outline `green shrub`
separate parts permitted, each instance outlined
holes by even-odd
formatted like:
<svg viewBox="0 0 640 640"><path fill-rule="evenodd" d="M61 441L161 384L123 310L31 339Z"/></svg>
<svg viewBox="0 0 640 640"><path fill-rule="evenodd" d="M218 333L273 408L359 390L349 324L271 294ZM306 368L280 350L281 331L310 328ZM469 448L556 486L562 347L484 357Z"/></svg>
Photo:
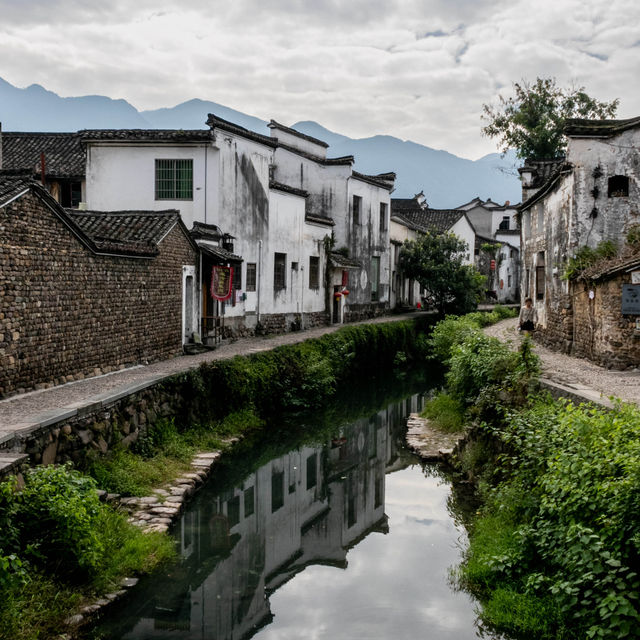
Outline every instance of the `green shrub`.
<svg viewBox="0 0 640 640"><path fill-rule="evenodd" d="M518 355L510 350L509 347L495 338L487 336L479 331L469 332L462 342L454 346L449 361L449 370L446 376L447 387L452 396L466 405L471 405L476 399L484 387L502 382L516 369L518 362Z"/></svg>
<svg viewBox="0 0 640 640"><path fill-rule="evenodd" d="M532 625L528 602L553 602L556 614L553 630L542 625L534 635L538 637L557 637L561 630L572 629L567 637L612 639L631 637L640 626L640 580L638 576L640 547L640 409L625 406L609 411L584 405L546 401L512 414L496 434L505 447L500 460L501 470L507 479L494 490L485 512L474 529L462 579L484 594L486 604L483 615L491 624L516 631ZM516 607L512 621L507 623L504 614L506 608L492 603L499 588L508 591L513 601L523 603L522 616L530 621L519 620Z"/></svg>
<svg viewBox="0 0 640 640"><path fill-rule="evenodd" d="M474 313L463 316L448 316L436 324L428 341L431 352L431 357L439 361L444 364L448 363L453 351L454 347L460 344L470 335L479 333L481 325L479 323L476 316L481 314Z"/></svg>
<svg viewBox="0 0 640 640"><path fill-rule="evenodd" d="M436 428L446 432L456 432L461 431L464 425L464 408L460 402L444 392L440 392L432 398L428 400L421 414L430 420Z"/></svg>

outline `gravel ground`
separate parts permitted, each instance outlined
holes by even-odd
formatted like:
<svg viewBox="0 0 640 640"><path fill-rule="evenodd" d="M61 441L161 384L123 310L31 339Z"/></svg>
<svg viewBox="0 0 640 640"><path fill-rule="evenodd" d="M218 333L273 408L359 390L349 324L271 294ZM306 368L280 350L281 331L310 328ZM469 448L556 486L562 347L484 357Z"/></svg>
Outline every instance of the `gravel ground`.
<svg viewBox="0 0 640 640"><path fill-rule="evenodd" d="M205 362L269 350L281 345L292 344L334 332L346 325L334 325L305 331L272 336L241 339L218 346L214 351L188 356L182 356L145 366L139 366L112 373L42 390L25 393L0 401L0 432L11 432L23 425L36 421L38 416L49 411L88 403L95 396L123 386L142 382L153 377L170 375L194 368ZM416 317L416 312L400 315L386 316L356 324L378 323L391 322Z"/></svg>
<svg viewBox="0 0 640 640"><path fill-rule="evenodd" d="M614 396L626 401L640 404L640 370L622 371L607 370L584 359L573 357L552 351L535 343L535 351L541 359L543 375L556 382L573 387L580 386L588 387L599 393L604 397ZM486 334L517 345L521 338L517 330L517 319L507 319L484 329Z"/></svg>

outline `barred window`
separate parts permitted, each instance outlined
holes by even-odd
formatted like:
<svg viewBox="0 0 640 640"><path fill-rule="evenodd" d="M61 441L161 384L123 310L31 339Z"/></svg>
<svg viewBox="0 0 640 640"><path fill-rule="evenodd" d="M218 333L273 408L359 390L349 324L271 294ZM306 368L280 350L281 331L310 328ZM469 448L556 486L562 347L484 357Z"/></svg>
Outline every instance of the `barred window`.
<svg viewBox="0 0 640 640"><path fill-rule="evenodd" d="M274 290L276 291L281 290L286 288L286 254L282 253L275 253L274 260Z"/></svg>
<svg viewBox="0 0 640 640"><path fill-rule="evenodd" d="M193 159L155 159L155 200L193 200Z"/></svg>
<svg viewBox="0 0 640 640"><path fill-rule="evenodd" d="M309 289L319 289L319 257L310 256L309 261Z"/></svg>
<svg viewBox="0 0 640 640"><path fill-rule="evenodd" d="M257 272L256 267L256 263L247 263L246 280L246 291L256 291L256 274Z"/></svg>

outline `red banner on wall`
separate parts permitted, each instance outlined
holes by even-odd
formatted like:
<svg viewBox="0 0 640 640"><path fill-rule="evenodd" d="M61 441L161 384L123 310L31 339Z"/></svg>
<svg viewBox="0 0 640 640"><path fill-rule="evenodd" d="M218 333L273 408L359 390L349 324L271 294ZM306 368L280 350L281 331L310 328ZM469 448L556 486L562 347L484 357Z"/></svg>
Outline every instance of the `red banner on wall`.
<svg viewBox="0 0 640 640"><path fill-rule="evenodd" d="M211 287L211 294L214 299L221 301L227 300L231 297L232 293L233 271L233 267L216 266L212 266Z"/></svg>

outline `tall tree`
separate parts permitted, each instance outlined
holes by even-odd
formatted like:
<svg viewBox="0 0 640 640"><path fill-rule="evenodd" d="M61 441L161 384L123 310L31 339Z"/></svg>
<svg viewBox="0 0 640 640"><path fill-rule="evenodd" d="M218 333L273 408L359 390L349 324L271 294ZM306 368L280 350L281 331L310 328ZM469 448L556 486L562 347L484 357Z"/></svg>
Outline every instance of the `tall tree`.
<svg viewBox="0 0 640 640"><path fill-rule="evenodd" d="M482 129L483 134L491 138L497 138L498 145L503 153L510 148L516 149L519 158L554 158L563 156L566 148L566 140L563 134L564 124L568 118L604 119L614 117L619 103L618 99L608 102L601 102L591 97L585 92L585 88L572 86L565 89L558 86L555 78L539 78L532 84L524 80L520 83L514 83L515 96L507 98L499 95L499 104L495 106L484 104L482 118L487 123Z"/></svg>
<svg viewBox="0 0 640 640"><path fill-rule="evenodd" d="M404 242L400 255L400 266L408 277L417 280L426 291L439 313L443 316L448 313L462 314L474 310L485 291L485 278L472 266L463 263L468 254L468 245L452 233L434 235L427 233L420 235L416 240Z"/></svg>

